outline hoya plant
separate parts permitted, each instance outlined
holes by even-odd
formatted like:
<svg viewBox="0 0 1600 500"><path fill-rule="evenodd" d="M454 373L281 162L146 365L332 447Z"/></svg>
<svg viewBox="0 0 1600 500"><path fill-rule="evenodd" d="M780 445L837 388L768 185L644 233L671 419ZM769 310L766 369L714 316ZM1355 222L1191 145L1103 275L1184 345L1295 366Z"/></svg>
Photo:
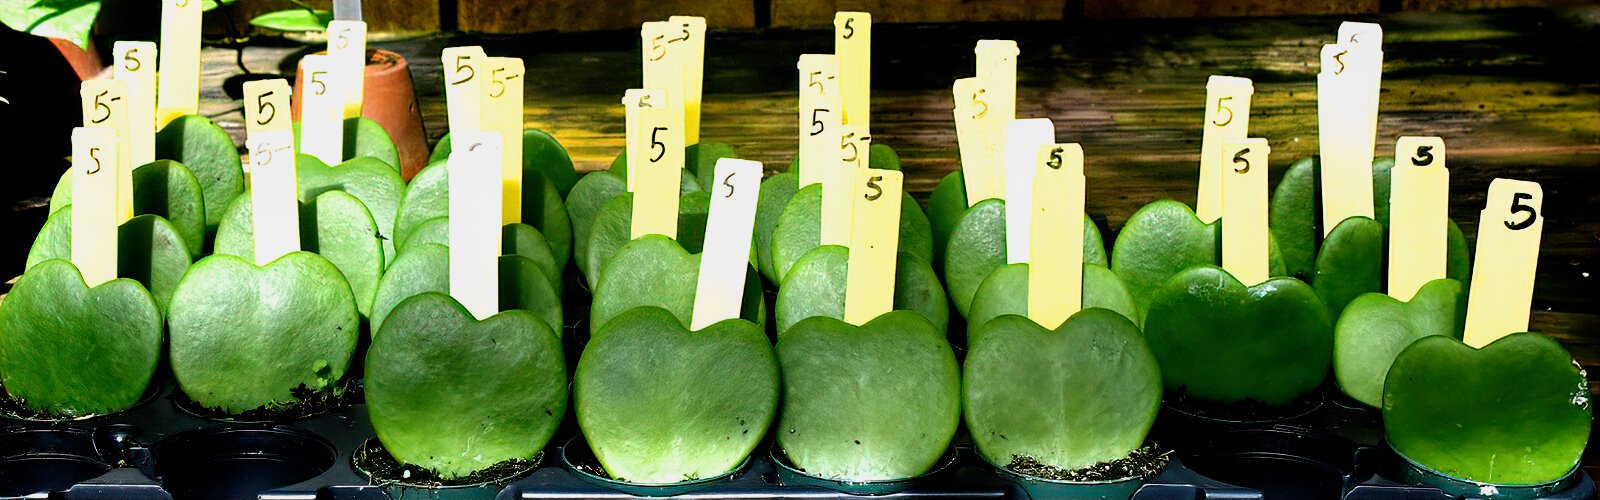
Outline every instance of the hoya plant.
<svg viewBox="0 0 1600 500"><path fill-rule="evenodd" d="M192 264L187 241L176 226L160 215L144 214L125 221L118 227L118 276L136 280L151 294L162 311L166 311L172 300L174 292ZM25 271L53 259L71 260L72 207L68 205L57 211L48 218L29 250Z"/></svg>
<svg viewBox="0 0 1600 500"><path fill-rule="evenodd" d="M555 181L543 174L543 169L529 166L546 164L544 162L532 164L527 163L529 156L525 154L522 188L522 208L519 221L536 229L549 245L549 251L563 270L570 258L572 231L570 222ZM399 205L395 223L396 243L407 241L422 223L430 219L449 216L449 189L447 163L441 160L432 162L412 178ZM560 149L560 157L565 158L565 151ZM449 147L443 144L436 152ZM551 168L558 171L562 168Z"/></svg>
<svg viewBox="0 0 1600 500"><path fill-rule="evenodd" d="M381 241L385 264L394 256L395 223L401 198L407 187L397 171L383 162L367 157L357 157L334 166L329 166L312 156L301 154L296 157L296 181L300 203L309 204L326 192L337 191L349 194L367 210L366 218L356 216L352 224L365 223L367 218L377 227L376 235Z"/></svg>
<svg viewBox="0 0 1600 500"><path fill-rule="evenodd" d="M449 273L449 246L433 243L421 243L407 250L385 272L379 282L370 319L370 331L380 331L390 314L406 299L425 292L448 293L450 284ZM553 330L560 332L564 324L561 297L553 278L546 274L546 268L529 258L514 254L500 255L498 264L499 302L501 310L522 310L530 312Z"/></svg>
<svg viewBox="0 0 1600 500"><path fill-rule="evenodd" d="M1221 265L1221 220L1209 223L1201 221L1187 204L1172 200L1159 200L1143 206L1125 221L1112 249L1110 267L1126 285L1139 311L1141 325L1147 320L1153 298L1171 278L1193 267ZM1287 276L1275 239L1269 237L1268 268L1270 276Z"/></svg>
<svg viewBox="0 0 1600 500"><path fill-rule="evenodd" d="M633 193L622 193L607 202L590 224L586 254L587 263L583 268L584 279L591 291L597 291L605 271L624 247L633 241L631 232L633 204ZM680 196L678 207L676 241L686 252L698 254L702 251L710 208L710 193L703 191L695 191Z"/></svg>
<svg viewBox="0 0 1600 500"><path fill-rule="evenodd" d="M760 273L773 285L777 285L783 276L779 274L772 253L776 228L789 203L797 194L800 189L799 182L801 168L797 156L787 171L763 179L758 199L755 232L756 236L755 243ZM899 171L901 167L898 155L890 146L876 143L869 148L868 168ZM914 237L919 234L911 224L903 224L901 238ZM804 253L797 248L814 239L816 235L798 234L803 240L788 252L799 251L798 257ZM918 209L919 215L912 217L925 219L913 200L909 207ZM902 220L910 214L903 209ZM799 217L791 214L790 219L798 221ZM819 212L805 217L817 217ZM808 196L820 196L820 189L817 194ZM796 231L790 228L786 233ZM807 202L806 207L815 203Z"/></svg>
<svg viewBox="0 0 1600 500"><path fill-rule="evenodd" d="M796 263L778 290L775 309L778 332L780 336L805 319L815 317L827 317L843 320L845 313L845 286L850 250L844 246L824 245L812 249ZM899 252L896 258L893 309L914 311L930 323L937 331L946 332L949 323L948 301L936 275L926 262L909 253Z"/></svg>
<svg viewBox="0 0 1600 500"><path fill-rule="evenodd" d="M948 228L943 256L943 276L958 312L971 321L976 297L985 279L1007 264L1005 202L997 199L987 199L961 212L952 227ZM1083 263L1105 268L1108 262L1098 226L1086 217L1083 222Z"/></svg>
<svg viewBox="0 0 1600 500"><path fill-rule="evenodd" d="M1384 384L1391 365L1398 355L1413 342L1429 336L1445 336L1459 340L1462 336L1465 320L1467 294L1463 283L1450 278L1443 278L1426 283L1408 300L1401 300L1382 293L1364 293L1350 302L1336 322L1334 336L1333 365L1335 378L1342 392L1355 400L1374 408L1382 407Z"/></svg>
<svg viewBox="0 0 1600 500"><path fill-rule="evenodd" d="M359 312L365 317L370 314L378 282L384 270L383 244L377 224L362 202L344 191L327 191L299 207L300 237L302 249L321 255L338 268L349 284L355 297ZM238 197L220 225L214 246L216 254L231 255L254 261L255 253L252 194L247 192Z"/></svg>
<svg viewBox="0 0 1600 500"><path fill-rule="evenodd" d="M610 322L636 308L650 306L668 312L676 320L671 324L661 323L660 328L670 329L689 326L694 307L701 261L700 253L691 253L674 240L663 235L644 235L625 244L607 266L594 292L589 321L591 338L598 337ZM760 289L759 277L752 267L745 280L741 316L754 325L764 326L766 312Z"/></svg>
<svg viewBox="0 0 1600 500"><path fill-rule="evenodd" d="M616 249L626 242L628 238L601 237L604 254L593 259L590 255L591 234L602 213L622 194L627 193L627 160L625 151L611 162L610 169L589 172L576 182L568 192L562 192L566 198L566 206L571 219L574 246L573 251L575 265L585 274L585 282L592 288L598 279L598 271L590 269L592 260L603 264ZM680 175L680 196L706 191L709 181L700 179L699 174L703 173L708 179L717 160L736 156L729 145L712 142L703 142L685 148L685 163ZM691 220L699 219L701 224L690 223L688 229L698 228L703 233L703 210L709 204L696 200L688 206L702 210L698 217L683 213L684 204L680 202L680 226L686 214ZM614 229L620 215L606 216L610 229ZM630 202L625 208L631 210Z"/></svg>
<svg viewBox="0 0 1600 500"><path fill-rule="evenodd" d="M200 187L206 223L207 239L214 233L232 199L244 191L244 175L238 150L228 134L208 118L197 115L188 115L177 118L165 125L156 135L156 158L172 160L186 167L196 179Z"/></svg>
<svg viewBox="0 0 1600 500"><path fill-rule="evenodd" d="M790 272L807 253L820 246L822 203L822 184L814 184L799 189L785 204L772 229L770 248L773 274L767 276L768 280L779 285L786 281ZM913 198L907 196L902 198L898 243L899 252L909 253L925 265L931 261L932 246L928 220Z"/></svg>

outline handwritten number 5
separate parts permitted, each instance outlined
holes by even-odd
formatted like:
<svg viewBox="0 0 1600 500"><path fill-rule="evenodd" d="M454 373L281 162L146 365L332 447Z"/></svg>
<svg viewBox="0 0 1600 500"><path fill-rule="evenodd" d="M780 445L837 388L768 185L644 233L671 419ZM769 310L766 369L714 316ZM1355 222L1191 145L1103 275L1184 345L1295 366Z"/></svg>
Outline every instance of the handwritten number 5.
<svg viewBox="0 0 1600 500"><path fill-rule="evenodd" d="M844 23L843 27L846 31L842 38L847 40L852 38L855 32L855 31L852 25L854 18L847 18Z"/></svg>
<svg viewBox="0 0 1600 500"><path fill-rule="evenodd" d="M1051 152L1049 160L1047 162L1047 166L1053 170L1059 170L1063 164L1063 160L1060 154L1063 152L1063 148L1059 147L1054 147Z"/></svg>
<svg viewBox="0 0 1600 500"><path fill-rule="evenodd" d="M1510 210L1511 214L1524 213L1528 215L1521 221L1517 222L1505 221L1505 226L1512 230L1521 230L1532 226L1538 218L1538 214L1532 207L1523 203L1525 201L1534 199L1532 195L1527 193L1514 193Z"/></svg>
<svg viewBox="0 0 1600 500"><path fill-rule="evenodd" d="M1245 148L1238 151L1233 158L1233 162L1237 164L1242 163L1243 167L1234 169L1235 172L1241 174L1248 173L1250 169L1250 164L1248 160L1245 156L1250 152L1250 148Z"/></svg>
<svg viewBox="0 0 1600 500"><path fill-rule="evenodd" d="M1218 114L1226 112L1226 118L1219 121L1215 117L1211 123L1216 126L1225 126L1231 123L1231 122L1234 117L1234 112L1224 104L1227 101L1233 99L1232 95L1218 98L1216 112Z"/></svg>
<svg viewBox="0 0 1600 500"><path fill-rule="evenodd" d="M465 71L465 75L459 79L450 83L451 86L458 85L470 81L475 75L475 71L473 67L463 63L471 58L467 55L460 55L456 58L455 71L458 75Z"/></svg>
<svg viewBox="0 0 1600 500"><path fill-rule="evenodd" d="M89 156L95 163L94 167L86 172L86 174L92 175L100 172L102 167L101 160L98 156L98 154L101 148L97 147L91 147L89 151Z"/></svg>
<svg viewBox="0 0 1600 500"><path fill-rule="evenodd" d="M724 198L731 198L734 194L736 189L734 185L731 184L731 180L737 172L731 172L724 178L724 182L722 184L728 188Z"/></svg>
<svg viewBox="0 0 1600 500"><path fill-rule="evenodd" d="M1432 146L1423 145L1418 147L1416 156L1411 160L1415 166L1425 166L1429 165L1434 161L1434 157L1431 153Z"/></svg>
<svg viewBox="0 0 1600 500"><path fill-rule="evenodd" d="M265 125L271 122L275 117L275 105L265 99L274 93L272 90L258 95L258 107L256 124L261 125Z"/></svg>
<svg viewBox="0 0 1600 500"><path fill-rule="evenodd" d="M883 191L878 182L884 178L881 176L870 176L865 187L874 191L863 196L868 201L875 201L882 197Z"/></svg>
<svg viewBox="0 0 1600 500"><path fill-rule="evenodd" d="M666 146L657 137L659 132L667 130L667 128L665 127L656 126L652 131L651 136L651 149L657 149L657 152L655 156L649 160L652 164L658 162L663 158L666 151Z"/></svg>

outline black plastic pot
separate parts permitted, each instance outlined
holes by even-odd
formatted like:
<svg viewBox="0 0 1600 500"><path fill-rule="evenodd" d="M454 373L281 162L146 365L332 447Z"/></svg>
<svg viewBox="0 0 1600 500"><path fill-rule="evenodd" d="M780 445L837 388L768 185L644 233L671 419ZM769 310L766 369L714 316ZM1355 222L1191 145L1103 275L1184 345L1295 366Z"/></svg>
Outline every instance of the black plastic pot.
<svg viewBox="0 0 1600 500"><path fill-rule="evenodd" d="M949 472L955 465L960 454L958 448L952 445L929 471L913 477L897 479L858 481L833 479L810 474L794 466L779 446L775 445L770 448L769 456L776 468L780 484L823 488L851 495L866 496L886 495L903 492L920 483L927 483Z"/></svg>
<svg viewBox="0 0 1600 500"><path fill-rule="evenodd" d="M316 435L288 427L248 428L218 426L175 434L156 444L152 449L155 462L154 474L175 500L251 500L266 491L312 479L333 466L338 454L331 444Z"/></svg>
<svg viewBox="0 0 1600 500"><path fill-rule="evenodd" d="M92 431L77 429L50 430L14 428L0 434L0 497L17 497L46 492L63 491L75 484L89 480L109 472L113 468L100 454Z"/></svg>
<svg viewBox="0 0 1600 500"><path fill-rule="evenodd" d="M580 434L573 437L563 445L561 455L564 463L568 468L580 481L635 496L655 497L678 496L704 489L717 483L729 482L732 477L745 469L749 464L748 457L735 468L719 475L674 483L636 483L616 480L590 471L599 469L599 461L593 454L584 437Z"/></svg>
<svg viewBox="0 0 1600 500"><path fill-rule="evenodd" d="M985 457L981 457L1000 476L1017 484L1032 498L1050 498L1066 500L1125 500L1133 497L1145 483L1147 478L1135 476L1117 479L1098 481L1067 481L1042 478L1013 471L1001 464L997 464ZM1173 463L1169 459L1168 468Z"/></svg>

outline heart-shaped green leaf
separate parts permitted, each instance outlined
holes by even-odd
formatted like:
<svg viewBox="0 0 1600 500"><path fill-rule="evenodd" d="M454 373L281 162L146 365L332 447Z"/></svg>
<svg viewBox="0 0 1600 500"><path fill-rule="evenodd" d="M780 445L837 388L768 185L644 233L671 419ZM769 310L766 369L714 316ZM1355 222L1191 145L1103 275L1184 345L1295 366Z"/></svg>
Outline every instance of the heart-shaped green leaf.
<svg viewBox="0 0 1600 500"><path fill-rule="evenodd" d="M166 311L174 291L192 263L187 242L170 222L156 215L139 215L123 223L118 230L118 276L136 280L151 292L162 311ZM25 269L29 269L49 259L71 260L71 246L72 210L70 204L49 217L30 248Z"/></svg>
<svg viewBox="0 0 1600 500"><path fill-rule="evenodd" d="M797 262L779 289L776 300L775 313L780 336L805 319L818 316L843 320L845 308L845 285L848 266L849 249L843 246L825 245L813 249ZM893 309L912 311L922 316L939 332L945 332L948 326L949 315L947 299L935 273L925 262L909 253L897 253Z"/></svg>
<svg viewBox="0 0 1600 500"><path fill-rule="evenodd" d="M762 181L758 197L754 230L755 236L755 249L761 274L771 283L775 285L780 282L771 253L773 237L776 226L785 206L798 190L798 174L792 171L771 176Z"/></svg>
<svg viewBox="0 0 1600 500"><path fill-rule="evenodd" d="M944 256L951 233L968 208L963 175L959 169L944 176L930 195L927 205L927 214L930 221L933 247L933 262L935 269L945 270Z"/></svg>
<svg viewBox="0 0 1600 500"><path fill-rule="evenodd" d="M613 172L604 170L590 172L584 175L566 198L566 206L571 222L573 234L573 261L580 271L588 272L588 246L593 223L607 203L617 196L626 192L626 181ZM694 176L685 171L680 175L680 196L702 191Z"/></svg>
<svg viewBox="0 0 1600 500"><path fill-rule="evenodd" d="M817 184L799 189L786 205L779 217L772 234L771 251L774 271L778 282L787 281L786 276L801 257L814 248L820 246L822 185ZM925 263L931 262L932 252L931 235L928 220L912 197L906 195L903 199L899 228L898 252L911 254Z"/></svg>
<svg viewBox="0 0 1600 500"><path fill-rule="evenodd" d="M816 476L854 481L899 479L917 476L930 470L949 446L960 421L960 373L954 354L944 335L918 313L894 310L858 327L829 317L810 318L797 324L779 339L776 349L782 373L783 392L778 426L775 430L779 446L795 465Z"/></svg>
<svg viewBox="0 0 1600 500"><path fill-rule="evenodd" d="M1401 352L1391 367L1384 385L1383 421L1388 442L1399 453L1427 467L1461 479L1494 484L1532 484L1554 481L1566 475L1578 465L1591 431L1591 396L1584 373L1559 342L1537 333L1510 334L1478 350L1447 336L1430 336L1418 340Z"/></svg>
<svg viewBox="0 0 1600 500"><path fill-rule="evenodd" d="M198 115L185 115L167 124L156 136L156 158L176 161L190 170L201 188L208 233L215 230L232 199L244 191L244 173L241 166L240 153L228 134L209 119Z"/></svg>
<svg viewBox="0 0 1600 500"><path fill-rule="evenodd" d="M983 333L982 325L1002 315L1014 315L1027 317L1029 294L1029 263L1017 263L1004 266L989 275L983 282L974 298L971 313L968 319L967 343L970 347L975 341L975 337ZM1118 277L1106 267L1095 264L1083 264L1081 295L1081 309L1101 308L1110 310L1134 322L1138 317L1137 310L1129 293Z"/></svg>
<svg viewBox="0 0 1600 500"><path fill-rule="evenodd" d="M1126 221L1114 244L1110 268L1120 277L1128 288L1142 316L1147 317L1151 300L1170 278L1192 267L1203 265L1215 265L1221 263L1221 220L1208 224L1202 222L1186 204L1172 200L1159 200L1144 206ZM1269 235L1269 276L1285 276L1285 268L1276 239ZM1139 323L1148 326L1147 320Z"/></svg>
<svg viewBox="0 0 1600 500"><path fill-rule="evenodd" d="M410 297L393 310L390 322L374 336L366 358L365 393L368 414L379 440L398 461L422 467L443 478L459 478L508 460L533 458L548 443L565 416L568 400L566 367L559 334L527 311L511 310L478 321L449 295L430 292Z"/></svg>
<svg viewBox="0 0 1600 500"><path fill-rule="evenodd" d="M554 290L560 294L563 286L561 279L563 270L555 260L548 242L538 230L525 224L513 223L503 226L501 237L501 255L518 255L528 259L545 273L550 280ZM425 222L402 244L400 252L404 252L407 247L431 243L448 247L448 242L449 217L436 217Z"/></svg>
<svg viewBox="0 0 1600 500"><path fill-rule="evenodd" d="M203 197L199 183L188 169L179 163L169 160L159 160L136 168L132 172L134 194L134 214L152 214L167 219L184 239L187 244L191 258L200 258L206 238L206 223ZM50 203L50 213L53 214L72 203L71 176L69 171L62 175L55 188Z"/></svg>
<svg viewBox="0 0 1600 500"><path fill-rule="evenodd" d="M130 408L140 400L156 371L163 344L162 318L152 296L139 283L128 279L116 279L89 289L77 269L68 260L50 259L23 273L0 305L0 367L6 393L30 409L62 417L102 414Z"/></svg>
<svg viewBox="0 0 1600 500"><path fill-rule="evenodd" d="M1162 375L1138 328L1123 316L1104 309L1084 309L1051 331L1022 316L1003 315L975 329L984 333L970 338L970 350L965 360L962 397L965 419L979 450L991 463L1008 464L1017 456L1030 457L1046 465L1071 470L1126 457L1143 444L1161 405Z"/></svg>
<svg viewBox="0 0 1600 500"><path fill-rule="evenodd" d="M523 202L521 221L539 230L551 246L551 253L563 269L566 265L571 253L572 227L564 205L555 187L538 172L525 171L523 182ZM445 162L432 163L416 175L405 189L405 195L396 218L396 236L403 242L417 226L428 219L449 216L448 177Z"/></svg>
<svg viewBox="0 0 1600 500"><path fill-rule="evenodd" d="M655 307L639 307L613 318L585 348L574 378L574 402L578 423L596 457L612 477L632 482L662 484L716 476L739 466L765 436L777 410L779 383L778 364L762 328L745 320L723 320L695 333L687 330L672 313Z"/></svg>
<svg viewBox="0 0 1600 500"><path fill-rule="evenodd" d="M396 170L380 161L369 157L359 157L331 167L311 156L302 154L298 156L296 168L299 198L302 203L310 203L320 195L332 191L343 191L353 196L363 204L376 224L383 248L385 262L392 261L395 252L395 223L401 198L407 187Z"/></svg>
<svg viewBox="0 0 1600 500"><path fill-rule="evenodd" d="M1271 232L1283 255L1287 274L1309 282L1313 281L1318 250L1324 245L1321 218L1320 191L1320 161L1317 155L1297 161L1291 165L1273 192L1269 212ZM1448 255L1446 276L1467 284L1470 271L1470 247L1458 226L1451 220L1447 242ZM1391 172L1394 164L1393 157L1381 157L1373 160L1374 215L1377 221L1387 228Z"/></svg>
<svg viewBox="0 0 1600 500"><path fill-rule="evenodd" d="M379 331L391 311L406 298L426 292L449 293L449 247L435 244L418 244L400 256L386 271L379 283L370 319L371 331ZM564 326L561 297L539 264L519 255L502 255L499 259L499 304L502 311L517 309L530 311L553 329L559 331Z"/></svg>
<svg viewBox="0 0 1600 500"><path fill-rule="evenodd" d="M591 225L587 253L587 264L584 269L585 280L592 291L597 288L604 269L631 240L632 193L624 193L610 200L595 218ZM678 209L676 241L687 251L696 254L701 252L704 241L710 201L710 194L701 190L680 196Z"/></svg>
<svg viewBox="0 0 1600 500"><path fill-rule="evenodd" d="M253 26L272 30L288 32L308 32L325 30L334 17L330 11L318 10L313 11L301 8L291 8L266 13L249 19L249 23Z"/></svg>
<svg viewBox="0 0 1600 500"><path fill-rule="evenodd" d="M964 212L948 237L945 259L944 275L953 302L963 317L970 317L973 299L986 277L1007 263L1005 201L995 199L983 201ZM1083 224L1083 263L1107 266L1106 254L1098 227L1086 215Z"/></svg>
<svg viewBox="0 0 1600 500"><path fill-rule="evenodd" d="M1231 402L1253 400L1272 405L1282 405L1316 389L1328 374L1332 348L1332 326L1326 307L1308 285L1291 278L1275 278L1248 288L1221 268L1205 265L1179 273L1157 291L1150 303L1144 329L1149 347L1159 362L1167 390L1205 401Z"/></svg>
<svg viewBox="0 0 1600 500"><path fill-rule="evenodd" d="M710 178L717 160L724 157L733 158L738 157L730 145L722 143L706 141L698 144L690 145L685 148L685 162L683 170L688 174L684 179L694 184L694 190L707 190L710 182L701 178ZM627 179L627 155L625 150L614 159L609 168L610 172L621 179Z"/></svg>
<svg viewBox="0 0 1600 500"><path fill-rule="evenodd" d="M561 197L566 197L578 181L578 176L568 152L553 136L539 129L524 129L522 134L523 160L524 175L531 171L540 173L553 184ZM451 136L447 133L439 142L430 155L429 164L446 160L452 150Z"/></svg>
<svg viewBox="0 0 1600 500"><path fill-rule="evenodd" d="M689 253L678 242L660 235L646 235L623 246L608 264L599 284L594 290L589 323L591 338L598 337L610 321L635 308L653 306L668 311L686 328L691 322L701 256ZM765 308L759 276L752 267L746 276L740 317L758 325L765 325Z"/></svg>
<svg viewBox="0 0 1600 500"><path fill-rule="evenodd" d="M327 191L299 207L300 249L321 255L338 268L350 286L360 314L370 316L373 299L384 268L384 253L377 225L365 207L357 198L343 191ZM253 220L252 192L247 192L237 197L218 229L214 249L215 254L236 256L255 263L255 240Z"/></svg>
<svg viewBox="0 0 1600 500"><path fill-rule="evenodd" d="M400 170L400 161L397 149L390 137L380 124L364 116L345 119L342 124L343 128L342 157L345 163L362 158L369 158L377 160L398 174ZM300 144L300 122L293 122L293 129L295 134L296 144Z"/></svg>
<svg viewBox="0 0 1600 500"><path fill-rule="evenodd" d="M1461 339L1466 307L1466 294L1460 282L1446 278L1430 282L1419 289L1408 303L1380 293L1362 294L1349 303L1337 320L1334 331L1333 366L1337 382L1345 394L1372 407L1381 407L1385 377L1398 354L1416 340L1433 335L1441 335Z"/></svg>
<svg viewBox="0 0 1600 500"><path fill-rule="evenodd" d="M185 394L201 406L235 414L259 408L274 410L298 404L302 390L323 391L335 386L348 368L360 334L360 321L351 289L338 269L323 257L307 252L292 252L261 268L232 255L213 255L196 263L175 291L169 313L170 345L169 355L172 371Z"/></svg>
<svg viewBox="0 0 1600 500"><path fill-rule="evenodd" d="M1323 243L1316 257L1312 285L1327 307L1331 318L1339 318L1347 304L1361 294L1382 291L1385 247L1385 228L1375 220L1363 217L1351 217L1338 224Z"/></svg>

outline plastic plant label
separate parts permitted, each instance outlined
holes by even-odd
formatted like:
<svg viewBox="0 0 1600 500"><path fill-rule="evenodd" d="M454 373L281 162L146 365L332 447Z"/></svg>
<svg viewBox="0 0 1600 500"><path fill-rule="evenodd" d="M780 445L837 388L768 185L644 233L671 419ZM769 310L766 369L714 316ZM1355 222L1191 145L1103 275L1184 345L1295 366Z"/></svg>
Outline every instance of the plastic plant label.
<svg viewBox="0 0 1600 500"><path fill-rule="evenodd" d="M117 139L117 160L107 166L113 167L109 172L116 181L113 200L117 211L116 223L120 224L133 217L132 168L129 164L128 145L127 140L130 136L125 82L113 79L96 79L83 82L80 89L84 127L109 129L114 131Z"/></svg>
<svg viewBox="0 0 1600 500"><path fill-rule="evenodd" d="M991 143L995 143L997 136L1004 133L1006 125L1016 118L1016 102L1017 58L1020 52L1016 42L1011 40L979 40L975 46L976 76L981 82L981 88L986 90L985 101L989 109L983 125Z"/></svg>
<svg viewBox="0 0 1600 500"><path fill-rule="evenodd" d="M1264 282L1270 277L1269 266L1267 169L1270 152L1266 139L1251 138L1225 141L1219 153L1229 159L1224 170L1221 215L1228 222L1222 225L1222 267L1247 287Z"/></svg>
<svg viewBox="0 0 1600 500"><path fill-rule="evenodd" d="M694 16L672 16L667 21L676 25L679 30L679 36L668 42L681 45L684 85L682 104L685 118L685 143L691 145L700 143L700 122L704 72L706 20L702 17Z"/></svg>
<svg viewBox="0 0 1600 500"><path fill-rule="evenodd" d="M1381 26L1375 23L1351 22L1346 21L1340 24L1336 41L1337 43L1349 45L1362 50L1381 50L1382 36L1383 32Z"/></svg>
<svg viewBox="0 0 1600 500"><path fill-rule="evenodd" d="M1048 329L1055 329L1081 309L1083 277L1083 241L1084 207L1086 193L1083 152L1079 144L1055 144L1040 148L1032 191L1033 209L1030 230L1028 297L1028 318Z"/></svg>
<svg viewBox="0 0 1600 500"><path fill-rule="evenodd" d="M1533 287L1544 221L1542 209L1542 189L1539 183L1502 178L1492 181L1487 195L1486 206L1481 212L1465 327L1464 340L1470 347L1481 348L1502 337L1528 329Z"/></svg>
<svg viewBox="0 0 1600 500"><path fill-rule="evenodd" d="M254 263L259 266L265 266L288 253L300 250L298 189L292 130L263 130L249 135L251 195L252 227L254 238Z"/></svg>
<svg viewBox="0 0 1600 500"><path fill-rule="evenodd" d="M854 220L853 211L856 205L851 198L856 189L857 174L866 168L871 139L864 129L851 125L841 125L839 139L838 162L824 174L819 243L823 245L848 245L851 240L851 226Z"/></svg>
<svg viewBox="0 0 1600 500"><path fill-rule="evenodd" d="M626 92L623 103L629 116L627 134L629 190L634 194L630 227L631 238L637 238L646 234L660 234L676 240L680 178L684 157L683 130L667 93L660 90L635 90Z"/></svg>
<svg viewBox="0 0 1600 500"><path fill-rule="evenodd" d="M690 330L698 331L722 320L739 318L747 269L763 166L759 162L724 158L719 161L715 169L707 226L697 280L696 292Z"/></svg>
<svg viewBox="0 0 1600 500"><path fill-rule="evenodd" d="M842 122L857 127L863 133L870 133L871 29L871 14L864 12L837 12L834 19L835 49L839 63L839 83L842 99Z"/></svg>
<svg viewBox="0 0 1600 500"><path fill-rule="evenodd" d="M995 151L992 130L995 113L992 108L983 77L956 79L953 88L955 106L954 113L961 163L961 171L968 208L986 199L1004 199L1004 172Z"/></svg>
<svg viewBox="0 0 1600 500"><path fill-rule="evenodd" d="M191 0L162 0L160 50L158 57L157 86L158 96L156 118L157 129L180 117L197 113L198 106L200 75L200 39L202 2Z"/></svg>
<svg viewBox="0 0 1600 500"><path fill-rule="evenodd" d="M154 42L116 41L113 47L113 74L115 79L125 82L126 88L128 133L123 139L127 147L125 153L131 165L143 165L155 161L156 103L156 69L158 50Z"/></svg>
<svg viewBox="0 0 1600 500"><path fill-rule="evenodd" d="M1225 141L1246 139L1250 108L1254 85L1248 78L1214 75L1209 78L1207 85L1207 99L1202 136L1199 190L1197 195L1196 214L1203 223L1212 223L1222 216L1222 192L1227 160L1222 151Z"/></svg>
<svg viewBox="0 0 1600 500"><path fill-rule="evenodd" d="M246 82L243 86L245 97L244 101L245 127L248 136L267 131L292 130L291 117L289 113L292 89L285 79L274 79Z"/></svg>
<svg viewBox="0 0 1600 500"><path fill-rule="evenodd" d="M862 325L892 310L893 304L900 214L903 195L903 174L898 171L864 169L855 174L856 184L853 203L853 222L849 246L851 250L847 265L844 321L854 325Z"/></svg>
<svg viewBox="0 0 1600 500"><path fill-rule="evenodd" d="M330 56L313 54L302 57L300 69L305 75L305 89L306 95L302 96L300 153L312 156L329 165L337 165L343 161L343 124L342 113L343 99L339 94L340 88L335 78L336 64Z"/></svg>
<svg viewBox="0 0 1600 500"><path fill-rule="evenodd" d="M1374 217L1372 178L1372 162L1376 134L1382 53L1343 44L1323 45L1321 53L1321 71L1318 76L1318 113L1324 236L1346 218L1357 216Z"/></svg>
<svg viewBox="0 0 1600 500"><path fill-rule="evenodd" d="M523 61L518 58L489 57L479 66L484 72L481 81L481 124L479 130L500 134L502 212L501 224L521 222L522 202L523 112L525 71Z"/></svg>
<svg viewBox="0 0 1600 500"><path fill-rule="evenodd" d="M1448 214L1449 174L1447 169L1445 144L1440 137L1408 137L1400 137L1396 144L1396 162L1391 173L1388 261L1388 294L1398 300L1409 301L1423 285L1434 280L1446 277L1447 241L1450 222Z"/></svg>
<svg viewBox="0 0 1600 500"><path fill-rule="evenodd" d="M799 182L801 187L822 183L825 176L836 167L835 147L839 142L841 119L837 57L831 54L806 54L800 56L797 66L799 73Z"/></svg>
<svg viewBox="0 0 1600 500"><path fill-rule="evenodd" d="M446 85L445 89L449 129L456 132L478 130L480 126L481 104L481 87L478 80L479 66L486 57L482 48L477 46L444 48L441 57Z"/></svg>
<svg viewBox="0 0 1600 500"><path fill-rule="evenodd" d="M338 93L343 98L342 119L361 117L366 59L366 38L367 24L359 20L334 20L329 23L326 32L328 36L327 54L334 60L332 79L339 87Z"/></svg>
<svg viewBox="0 0 1600 500"><path fill-rule="evenodd" d="M119 140L115 129L78 127L72 133L73 200L71 236L71 261L79 269L87 286L93 288L117 277L118 247L117 179L115 166L119 160Z"/></svg>
<svg viewBox="0 0 1600 500"><path fill-rule="evenodd" d="M493 132L457 132L453 152L447 164L449 191L449 247L449 293L479 321L499 313L498 294L498 262L501 228L497 215L501 213L501 197L492 195L500 190L501 135Z"/></svg>
<svg viewBox="0 0 1600 500"><path fill-rule="evenodd" d="M1029 238L1031 227L1033 182L1040 149L1055 143L1054 122L1046 118L1012 120L1007 127L1004 154L1006 201L1008 216L1006 220L1006 246L1008 263L1026 263L1030 252Z"/></svg>
<svg viewBox="0 0 1600 500"><path fill-rule="evenodd" d="M671 109L674 117L669 122L674 129L682 130L686 123L686 115L684 111L685 93L685 57L689 56L688 45L683 45L692 35L680 23L662 22L644 22L641 28L643 68L643 88L662 91L664 95L662 102L669 103L666 108Z"/></svg>

